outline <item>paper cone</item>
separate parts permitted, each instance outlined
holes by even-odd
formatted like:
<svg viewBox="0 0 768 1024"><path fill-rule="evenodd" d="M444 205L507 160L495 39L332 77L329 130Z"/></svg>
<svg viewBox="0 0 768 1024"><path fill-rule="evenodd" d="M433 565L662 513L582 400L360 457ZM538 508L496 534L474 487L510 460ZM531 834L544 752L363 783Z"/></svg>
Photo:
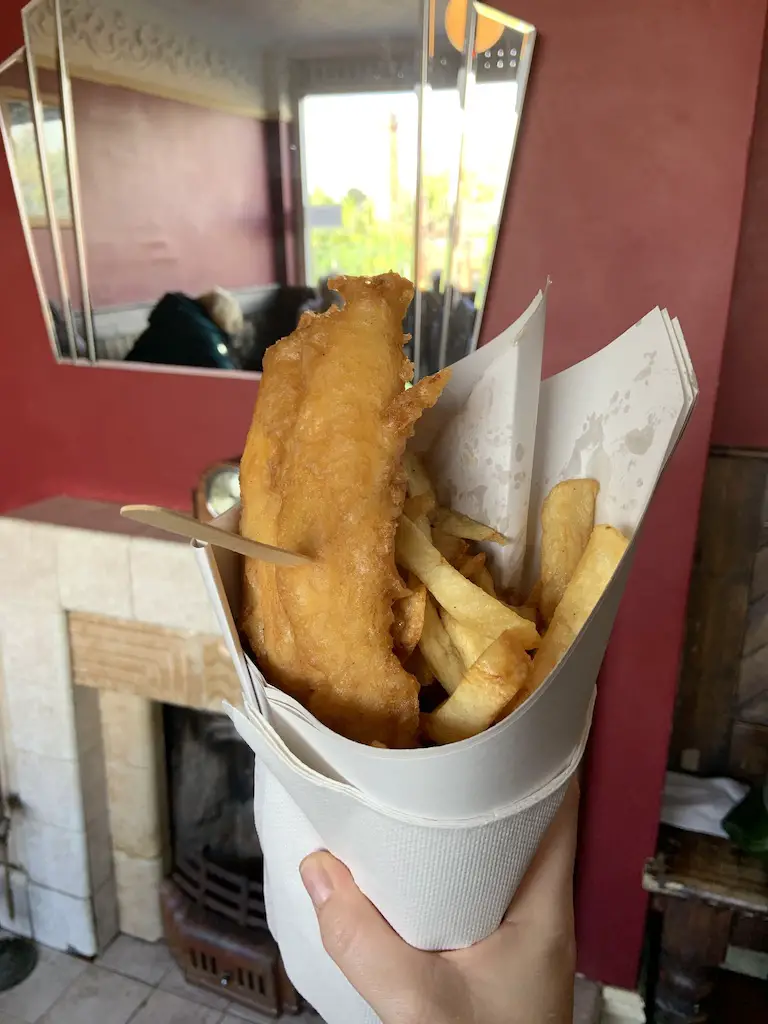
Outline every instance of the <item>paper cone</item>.
<svg viewBox="0 0 768 1024"><path fill-rule="evenodd" d="M243 686L245 712L228 711L257 758L255 817L264 853L268 919L294 984L330 1024L359 1024L376 1019L323 952L312 910L297 873L301 858L316 848L326 848L346 862L359 884L397 931L410 943L428 949L459 947L483 938L496 928L578 764L586 742L596 680L629 571L635 538L663 467L682 433L698 391L679 324L657 308L601 352L539 385L547 297L540 295L520 320L494 342L459 363L440 403L421 420L413 446L427 455L444 501L516 539L495 567L504 579L530 584L537 570L540 508L553 484L573 476L594 476L601 484L596 521L612 523L633 539L608 588L568 653L540 689L506 720L477 737L445 747L403 751L379 750L352 742L328 730L293 699L269 686L241 649L234 624L238 617L241 568L235 555L198 545L197 555ZM235 512L222 525L236 529Z"/></svg>

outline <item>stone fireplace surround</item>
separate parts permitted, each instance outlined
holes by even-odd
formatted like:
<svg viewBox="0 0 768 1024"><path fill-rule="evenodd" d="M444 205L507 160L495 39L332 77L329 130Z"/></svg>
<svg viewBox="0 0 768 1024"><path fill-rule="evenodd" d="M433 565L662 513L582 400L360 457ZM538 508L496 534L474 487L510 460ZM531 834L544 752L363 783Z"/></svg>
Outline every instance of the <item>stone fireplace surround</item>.
<svg viewBox="0 0 768 1024"><path fill-rule="evenodd" d="M16 914L12 921L0 890L0 926L49 946L91 957L104 950L119 931L153 942L162 935L157 888L169 865L161 702L219 711L223 697L238 703L239 688L189 545L120 518L117 506L57 497L0 517L0 767L4 792L18 794L22 808L13 813L10 847L11 878Z"/></svg>

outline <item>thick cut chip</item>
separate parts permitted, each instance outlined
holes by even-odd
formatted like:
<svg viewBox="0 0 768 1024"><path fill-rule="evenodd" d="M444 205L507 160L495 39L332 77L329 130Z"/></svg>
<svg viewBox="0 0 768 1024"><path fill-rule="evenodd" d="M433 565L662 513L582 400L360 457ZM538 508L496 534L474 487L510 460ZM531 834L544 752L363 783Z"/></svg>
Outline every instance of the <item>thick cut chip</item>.
<svg viewBox="0 0 768 1024"><path fill-rule="evenodd" d="M412 520L423 535L431 542L432 536L432 531L430 521L427 515L422 514Z"/></svg>
<svg viewBox="0 0 768 1024"><path fill-rule="evenodd" d="M523 605L521 606L514 606L517 613L521 616L535 623L537 622L537 610L535 606L527 605Z"/></svg>
<svg viewBox="0 0 768 1024"><path fill-rule="evenodd" d="M496 593L493 579L487 565L483 564L482 566L478 567L474 574L471 578L479 587L492 597L496 597Z"/></svg>
<svg viewBox="0 0 768 1024"><path fill-rule="evenodd" d="M551 623L541 641L541 645L534 658L531 677L527 687L532 692L543 683L562 658L586 622L609 582L628 545L627 539L616 529L607 525L598 525L593 530L582 557L562 598L556 609Z"/></svg>
<svg viewBox="0 0 768 1024"><path fill-rule="evenodd" d="M438 527L432 528L432 542L445 560L455 567L459 567L468 554L469 548L469 544L463 539L451 536L442 532Z"/></svg>
<svg viewBox="0 0 768 1024"><path fill-rule="evenodd" d="M406 498L403 508L403 513L414 522L421 516L428 516L431 509L430 498L428 494L423 493L417 496Z"/></svg>
<svg viewBox="0 0 768 1024"><path fill-rule="evenodd" d="M395 650L401 660L405 660L413 651L417 645L422 633L424 622L427 593L426 587L411 573L407 582L410 593L397 601L393 605L394 620L393 625L393 635Z"/></svg>
<svg viewBox="0 0 768 1024"><path fill-rule="evenodd" d="M458 620L495 639L509 629L527 651L538 646L539 637L535 624L520 616L509 607L487 593L467 579L448 563L410 520L401 516L396 536L396 551L398 563L420 578L440 605Z"/></svg>
<svg viewBox="0 0 768 1024"><path fill-rule="evenodd" d="M530 693L527 687L522 687L512 700L495 719L494 724L498 723L506 718L510 715L526 700Z"/></svg>
<svg viewBox="0 0 768 1024"><path fill-rule="evenodd" d="M541 549L541 594L539 606L544 621L549 623L570 581L589 540L594 525L595 505L599 487L598 481L591 479L570 479L557 484L550 492L543 504L541 515L542 530Z"/></svg>
<svg viewBox="0 0 768 1024"><path fill-rule="evenodd" d="M443 609L441 613L441 619L447 633L455 648L458 652L465 668L469 668L485 651L493 642L493 640L474 629L460 622Z"/></svg>
<svg viewBox="0 0 768 1024"><path fill-rule="evenodd" d="M473 555L467 554L458 560L455 567L465 576L477 585L489 595L497 597L493 578L487 566L485 552L480 552Z"/></svg>
<svg viewBox="0 0 768 1024"><path fill-rule="evenodd" d="M449 694L454 692L462 678L464 667L460 656L453 645L432 599L428 598L425 611L424 626L418 648L431 672Z"/></svg>
<svg viewBox="0 0 768 1024"><path fill-rule="evenodd" d="M434 522L442 531L448 535L476 541L490 541L505 546L508 542L506 537L491 527L476 521L467 516L450 509L439 508L434 517Z"/></svg>
<svg viewBox="0 0 768 1024"><path fill-rule="evenodd" d="M406 475L408 499L422 499L423 503L422 512L429 515L437 505L434 489L427 473L419 457L406 450L403 456L403 468Z"/></svg>
<svg viewBox="0 0 768 1024"><path fill-rule="evenodd" d="M525 688L531 669L531 660L514 634L508 630L500 636L466 672L455 692L431 714L422 715L422 729L430 740L440 744L453 742L473 736L490 727Z"/></svg>
<svg viewBox="0 0 768 1024"><path fill-rule="evenodd" d="M455 567L467 578L474 581L477 574L485 565L486 557L484 552L478 552L474 554L466 554L456 563Z"/></svg>

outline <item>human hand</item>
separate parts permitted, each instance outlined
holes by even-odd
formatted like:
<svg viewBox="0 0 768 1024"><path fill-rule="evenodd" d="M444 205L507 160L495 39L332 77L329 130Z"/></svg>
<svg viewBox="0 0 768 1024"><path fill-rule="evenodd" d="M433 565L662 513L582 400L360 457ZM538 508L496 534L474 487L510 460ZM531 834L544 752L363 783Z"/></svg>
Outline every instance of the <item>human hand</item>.
<svg viewBox="0 0 768 1024"><path fill-rule="evenodd" d="M326 851L313 854L301 862L301 875L315 907L325 949L352 984L386 1024L572 1024L575 947L573 908L573 876L579 795L577 782L572 783L498 931L483 941L465 949L439 953L418 951L403 941L356 886L348 869Z"/></svg>

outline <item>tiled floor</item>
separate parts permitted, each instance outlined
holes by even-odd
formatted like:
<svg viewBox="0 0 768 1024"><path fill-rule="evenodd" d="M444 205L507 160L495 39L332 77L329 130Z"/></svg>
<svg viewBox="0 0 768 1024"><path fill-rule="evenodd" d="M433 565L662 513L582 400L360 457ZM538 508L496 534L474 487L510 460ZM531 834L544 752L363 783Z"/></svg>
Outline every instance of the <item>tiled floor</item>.
<svg viewBox="0 0 768 1024"><path fill-rule="evenodd" d="M247 1024L267 1024L267 1019L213 994L187 984L164 943L149 944L121 934L94 964L39 946L39 966L24 983L0 995L0 1024ZM574 1024L597 1024L600 1014L599 988L593 983L577 979ZM318 1024L319 1017L307 1016L287 1018L293 1024Z"/></svg>
<svg viewBox="0 0 768 1024"><path fill-rule="evenodd" d="M39 946L39 963L32 975L21 985L0 994L0 1024L246 1024L266 1024L267 1019L213 994L187 985L164 943L150 944L121 934L101 958L91 963ZM318 1017L289 1018L295 1024L317 1024Z"/></svg>

